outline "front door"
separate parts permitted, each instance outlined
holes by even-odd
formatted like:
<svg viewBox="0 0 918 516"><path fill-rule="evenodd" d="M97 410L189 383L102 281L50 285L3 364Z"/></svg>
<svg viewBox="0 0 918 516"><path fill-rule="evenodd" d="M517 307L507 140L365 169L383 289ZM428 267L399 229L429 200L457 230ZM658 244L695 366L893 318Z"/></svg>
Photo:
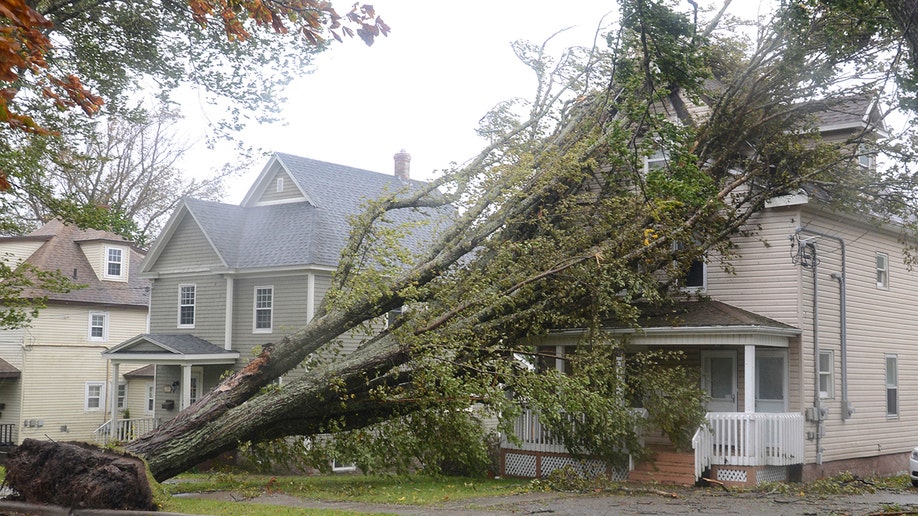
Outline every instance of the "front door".
<svg viewBox="0 0 918 516"><path fill-rule="evenodd" d="M706 406L707 412L736 412L737 408L736 397L737 392L736 387L736 352L732 350L718 350L714 351L702 351L701 357L702 361L702 376L703 387L710 398Z"/></svg>

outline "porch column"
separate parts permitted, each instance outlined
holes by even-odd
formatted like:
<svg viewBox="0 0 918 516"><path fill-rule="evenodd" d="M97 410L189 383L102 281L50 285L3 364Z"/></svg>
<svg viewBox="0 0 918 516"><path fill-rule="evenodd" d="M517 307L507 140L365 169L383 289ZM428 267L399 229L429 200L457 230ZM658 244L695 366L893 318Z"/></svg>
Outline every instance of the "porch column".
<svg viewBox="0 0 918 516"><path fill-rule="evenodd" d="M315 310L315 274L311 273L307 273L306 313L306 321L307 323L313 319Z"/></svg>
<svg viewBox="0 0 918 516"><path fill-rule="evenodd" d="M755 345L746 345L744 348L744 413L755 413L755 380L756 376L755 359Z"/></svg>
<svg viewBox="0 0 918 516"><path fill-rule="evenodd" d="M181 402L180 411L186 408L190 405L191 395L191 364L183 364L182 367L181 394Z"/></svg>
<svg viewBox="0 0 918 516"><path fill-rule="evenodd" d="M225 316L224 339L224 349L228 350L232 350L233 311L234 297L234 278L228 274L226 277L226 293Z"/></svg>
<svg viewBox="0 0 918 516"><path fill-rule="evenodd" d="M118 439L118 415L117 404L118 392L119 362L111 361L112 368L111 393L109 403L111 418L111 424L110 428L109 439L116 440Z"/></svg>

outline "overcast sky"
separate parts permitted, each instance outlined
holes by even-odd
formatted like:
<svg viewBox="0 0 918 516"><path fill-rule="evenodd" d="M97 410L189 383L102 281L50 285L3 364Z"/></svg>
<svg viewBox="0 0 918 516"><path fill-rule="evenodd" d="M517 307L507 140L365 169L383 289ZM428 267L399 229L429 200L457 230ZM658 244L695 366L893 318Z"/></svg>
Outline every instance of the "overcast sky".
<svg viewBox="0 0 918 516"><path fill-rule="evenodd" d="M412 155L411 176L418 179L429 179L452 161L461 163L475 155L484 143L474 132L481 117L498 102L515 97L530 98L535 87L534 74L516 59L509 43L520 39L540 43L560 29L572 27L549 46L555 56L570 45L591 45L596 27L605 15L608 24L617 14L617 4L610 0L482 0L446 1L418 0L368 0L393 31L369 48L357 38L335 46L314 59L315 72L296 80L288 91L289 101L283 111L287 125L250 127L241 137L268 151L278 151L383 172L392 172L394 154L403 148ZM238 203L266 160L260 161L245 177L233 181L225 202ZM218 163L231 157L232 149L222 149L219 155L209 157L200 150L189 159L196 163ZM190 120L200 116L200 106L189 105L184 108ZM351 4L340 0L336 4L341 11ZM743 0L748 9L754 2Z"/></svg>

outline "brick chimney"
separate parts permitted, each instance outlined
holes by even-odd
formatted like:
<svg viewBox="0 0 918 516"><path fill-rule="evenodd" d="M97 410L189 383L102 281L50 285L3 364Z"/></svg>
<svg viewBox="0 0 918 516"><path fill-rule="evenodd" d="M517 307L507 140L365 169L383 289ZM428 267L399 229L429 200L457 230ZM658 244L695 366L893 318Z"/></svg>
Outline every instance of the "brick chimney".
<svg viewBox="0 0 918 516"><path fill-rule="evenodd" d="M411 156L404 148L393 156L394 160L394 175L400 179L405 180L409 180L410 176L410 166Z"/></svg>

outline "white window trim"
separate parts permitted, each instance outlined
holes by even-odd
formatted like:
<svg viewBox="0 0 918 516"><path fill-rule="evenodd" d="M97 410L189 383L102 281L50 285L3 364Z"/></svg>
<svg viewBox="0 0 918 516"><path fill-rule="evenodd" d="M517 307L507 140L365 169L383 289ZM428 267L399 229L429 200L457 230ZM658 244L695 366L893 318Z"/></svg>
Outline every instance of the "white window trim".
<svg viewBox="0 0 918 516"><path fill-rule="evenodd" d="M108 340L109 334L109 312L103 312L93 311L89 313L88 320L87 340L97 342L104 342ZM93 326L93 316L103 316L102 336L95 336L92 334Z"/></svg>
<svg viewBox="0 0 918 516"><path fill-rule="evenodd" d="M824 391L820 388L819 396L822 399L835 399L835 385L834 366L835 362L834 357L834 351L830 350L820 350L820 361L818 365L820 381L820 387L822 384L821 380L824 376L828 377L828 391ZM826 354L829 358L828 368L825 372L822 368L822 362L821 357Z"/></svg>
<svg viewBox="0 0 918 516"><path fill-rule="evenodd" d="M178 284L178 292L177 327L180 328L194 328L197 319L196 316L196 309L198 297L197 294L196 284L189 283ZM194 303L190 305L182 305L182 290L187 287L194 287ZM182 306L192 306L192 324L182 324Z"/></svg>
<svg viewBox="0 0 918 516"><path fill-rule="evenodd" d="M285 182L283 177L277 177L276 180L276 193L280 193L284 191L284 184Z"/></svg>
<svg viewBox="0 0 918 516"><path fill-rule="evenodd" d="M884 354L885 395L886 413L887 419L898 419L901 412L898 379L898 354ZM895 389L895 397L896 413L889 413L889 400L888 402L889 392L891 389ZM889 380L890 373L889 368L889 362L891 358L894 362L896 371L892 384Z"/></svg>
<svg viewBox="0 0 918 516"><path fill-rule="evenodd" d="M706 292L707 288L708 270L708 264L706 258L706 253L698 259L702 265L702 284L700 285L691 286L684 284L679 289L684 292L695 293L699 293ZM673 242L673 248L676 252L682 248L682 242ZM687 278L689 272L692 264L689 264L689 268L685 269L685 277Z"/></svg>
<svg viewBox="0 0 918 516"><path fill-rule="evenodd" d="M264 285L262 286L255 286L253 290L253 333L259 333L264 334L273 332L273 312L275 295L274 297L274 285ZM262 310L270 310L270 318L269 327L265 328L256 328L257 320L257 314L259 309L257 305L258 301L258 291L267 289L271 291L271 304L270 308L262 308Z"/></svg>
<svg viewBox="0 0 918 516"><path fill-rule="evenodd" d="M84 411L91 412L103 411L105 407L106 382L93 381L85 382L84 391ZM99 401L99 407L90 407L90 387L99 387L99 392L98 396L92 396L93 399L98 397Z"/></svg>
<svg viewBox="0 0 918 516"><path fill-rule="evenodd" d="M658 150L649 156L644 156L643 165L643 172L645 177L653 170L664 168L668 159L667 153L662 150ZM659 166L655 165L659 164Z"/></svg>
<svg viewBox="0 0 918 516"><path fill-rule="evenodd" d="M876 285L878 289L889 289L889 259L888 254L880 252L876 253L877 262L876 266L877 280ZM883 268L879 263L881 256L884 262ZM884 281L880 281L879 276L882 271L883 275Z"/></svg>
<svg viewBox="0 0 918 516"><path fill-rule="evenodd" d="M117 403L117 410L123 410L127 408L128 402L128 384L125 382L119 382L115 392ZM123 395L118 392L122 386L124 389L124 393Z"/></svg>
<svg viewBox="0 0 918 516"><path fill-rule="evenodd" d="M122 280L127 280L127 259L128 253L126 247L116 246L110 246L104 246L103 255L103 279ZM109 274L109 263L116 263L109 260L110 254L110 250L119 250L121 258L119 262L120 266L120 274L116 275Z"/></svg>
<svg viewBox="0 0 918 516"><path fill-rule="evenodd" d="M155 410L155 395L156 391L154 382L149 382L145 384L144 409L144 413L148 415L154 414Z"/></svg>

